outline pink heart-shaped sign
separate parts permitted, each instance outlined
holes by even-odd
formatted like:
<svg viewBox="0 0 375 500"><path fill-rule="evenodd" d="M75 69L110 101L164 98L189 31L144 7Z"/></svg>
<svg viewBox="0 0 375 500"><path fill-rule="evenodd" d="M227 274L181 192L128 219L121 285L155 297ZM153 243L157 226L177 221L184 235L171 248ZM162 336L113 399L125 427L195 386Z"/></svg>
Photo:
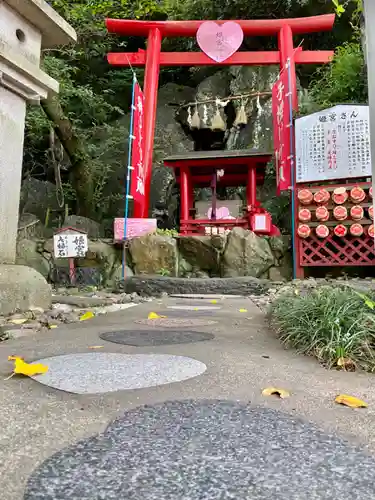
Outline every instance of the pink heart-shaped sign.
<svg viewBox="0 0 375 500"><path fill-rule="evenodd" d="M221 207L216 210L216 219L225 219L230 218L230 213L228 208L226 207ZM210 207L207 214L208 218L210 219L212 215L212 208Z"/></svg>
<svg viewBox="0 0 375 500"><path fill-rule="evenodd" d="M240 47L243 41L243 31L239 24L230 21L220 25L212 21L208 21L201 24L197 32L196 38L199 46L206 55L215 61L219 63L224 61L234 54Z"/></svg>

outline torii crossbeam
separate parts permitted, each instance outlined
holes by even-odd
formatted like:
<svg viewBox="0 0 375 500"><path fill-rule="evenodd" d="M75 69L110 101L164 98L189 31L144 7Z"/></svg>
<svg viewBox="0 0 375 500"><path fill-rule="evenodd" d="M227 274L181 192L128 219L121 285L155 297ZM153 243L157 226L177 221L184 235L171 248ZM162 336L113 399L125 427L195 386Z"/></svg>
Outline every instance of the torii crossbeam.
<svg viewBox="0 0 375 500"><path fill-rule="evenodd" d="M215 65L221 66L238 65L264 65L279 64L280 68L284 68L288 58L291 62L291 79L293 108L297 110L298 104L296 82L295 64L319 64L329 62L333 56L333 51L305 51L300 47L295 50L293 42L293 35L325 31L331 31L335 18L334 14L318 16L301 18L260 20L240 20L236 21L241 27L245 36L278 36L278 51L238 52L221 63L217 63L201 52L161 52L162 39L170 37L195 37L198 29L204 21L143 21L116 19L106 19L106 25L109 32L124 36L140 36L147 37L147 51L141 50L136 53L109 53L107 57L110 64L116 66L145 66L144 90L145 100L144 146L145 202L142 207L135 206L133 216L137 218L147 218L149 210L149 197L151 180L158 85L160 66L192 66ZM214 21L220 25L228 21Z"/></svg>

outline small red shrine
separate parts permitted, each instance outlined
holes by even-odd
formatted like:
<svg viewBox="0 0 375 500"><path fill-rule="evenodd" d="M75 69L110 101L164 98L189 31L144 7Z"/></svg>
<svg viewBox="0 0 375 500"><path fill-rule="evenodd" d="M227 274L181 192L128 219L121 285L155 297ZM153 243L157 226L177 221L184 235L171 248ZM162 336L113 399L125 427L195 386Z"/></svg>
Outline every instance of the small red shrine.
<svg viewBox="0 0 375 500"><path fill-rule="evenodd" d="M261 185L264 181L266 165L272 159L272 153L265 153L243 150L238 151L220 151L198 152L166 158L164 164L174 170L176 181L180 188L180 231L181 235L194 234L214 234L221 233L236 227L250 229L259 234L267 234L278 235L279 231L271 222L271 217L260 205L257 201L257 186ZM216 191L218 186L229 187L246 186L246 203L239 200L218 200ZM212 188L212 203L207 203L194 201L194 188Z"/></svg>

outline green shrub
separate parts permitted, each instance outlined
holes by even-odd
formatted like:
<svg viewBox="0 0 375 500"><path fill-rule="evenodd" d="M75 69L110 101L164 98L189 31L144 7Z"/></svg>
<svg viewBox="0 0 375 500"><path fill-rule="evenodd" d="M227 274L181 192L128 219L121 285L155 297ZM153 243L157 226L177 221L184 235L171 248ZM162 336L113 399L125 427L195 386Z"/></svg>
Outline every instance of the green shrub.
<svg viewBox="0 0 375 500"><path fill-rule="evenodd" d="M156 231L157 234L164 236L168 236L175 237L179 234L177 230L173 229L159 229L159 227Z"/></svg>
<svg viewBox="0 0 375 500"><path fill-rule="evenodd" d="M371 297L365 296L348 287L341 288L329 286L323 286L305 291L296 290L282 294L275 300L271 307L271 321L283 343L287 346L294 347L301 353L314 356L328 367L359 368L375 372L375 303Z"/></svg>

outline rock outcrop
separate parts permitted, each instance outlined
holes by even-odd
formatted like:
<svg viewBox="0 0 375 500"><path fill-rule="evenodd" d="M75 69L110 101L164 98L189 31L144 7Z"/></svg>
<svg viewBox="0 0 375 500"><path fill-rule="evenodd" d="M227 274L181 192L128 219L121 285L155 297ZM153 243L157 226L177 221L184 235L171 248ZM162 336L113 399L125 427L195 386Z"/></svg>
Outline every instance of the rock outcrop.
<svg viewBox="0 0 375 500"><path fill-rule="evenodd" d="M125 277L129 277L134 274L138 276L147 275L192 278L241 277L270 278L277 281L291 279L290 237L284 236L275 238L259 237L250 231L236 228L227 235L199 236L173 236L166 234L151 234L131 240L126 255ZM88 240L88 251L85 258L76 259L77 274L84 285L85 280L92 280L86 284L101 285L114 288L117 282L122 280L122 248L109 239ZM48 280L58 285L69 281L68 259L55 259L53 252L53 238L45 240L33 240L22 238L17 244L17 263L31 267L39 272Z"/></svg>
<svg viewBox="0 0 375 500"><path fill-rule="evenodd" d="M224 277L236 277L243 276L262 277L275 263L275 257L272 252L268 240L257 236L251 231L240 228L235 228L228 234L228 242L226 246L222 257L221 266L222 271L221 274Z"/></svg>
<svg viewBox="0 0 375 500"><path fill-rule="evenodd" d="M169 236L164 236L156 234L151 234L143 237L132 239L129 244L129 247L134 267L135 274L155 274L173 276L178 276L178 252L176 239Z"/></svg>

